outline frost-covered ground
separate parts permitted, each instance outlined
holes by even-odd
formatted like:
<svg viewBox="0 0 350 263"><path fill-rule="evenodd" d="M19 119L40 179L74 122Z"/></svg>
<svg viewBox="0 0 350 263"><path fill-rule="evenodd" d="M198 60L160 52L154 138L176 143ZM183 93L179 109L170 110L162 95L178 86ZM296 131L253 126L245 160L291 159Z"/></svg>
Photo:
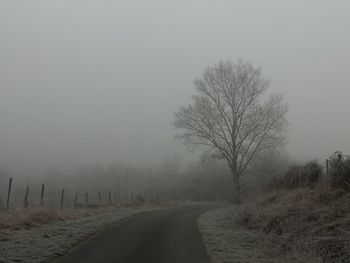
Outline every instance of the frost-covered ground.
<svg viewBox="0 0 350 263"><path fill-rule="evenodd" d="M200 229L207 251L211 258L213 263L252 263L259 262L263 263L271 262L271 256L265 254L263 247L264 239L263 235L242 229L234 224L232 207L228 206L226 207L220 208L209 211L201 215L198 220L198 225Z"/></svg>
<svg viewBox="0 0 350 263"><path fill-rule="evenodd" d="M350 193L340 189L331 189L326 186L320 185L314 188L280 189L255 196L239 205L225 207L207 212L200 217L198 221L208 252L213 257L213 262L240 263L246 262L305 263L350 263Z"/></svg>
<svg viewBox="0 0 350 263"><path fill-rule="evenodd" d="M140 208L123 208L106 211L100 214L90 215L86 217L75 218L53 221L49 223L40 225L26 229L20 228L15 230L11 229L0 230L0 263L21 262L49 262L70 251L71 248L75 246L80 242L84 240L114 224L120 220L128 216L139 213L155 210L160 208L145 207Z"/></svg>

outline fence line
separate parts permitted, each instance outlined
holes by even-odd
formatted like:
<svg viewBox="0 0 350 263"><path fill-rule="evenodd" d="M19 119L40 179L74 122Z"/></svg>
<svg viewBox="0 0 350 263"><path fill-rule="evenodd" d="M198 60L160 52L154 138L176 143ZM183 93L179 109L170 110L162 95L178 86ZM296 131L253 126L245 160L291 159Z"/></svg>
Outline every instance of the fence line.
<svg viewBox="0 0 350 263"><path fill-rule="evenodd" d="M64 187L60 192L54 195L50 194L47 190L45 184L41 184L39 199L39 204L31 199L31 196L36 193L31 189L29 185L26 186L24 192L24 197L19 199L23 200L22 204L18 207L16 207L16 195L14 198L12 193L13 185L13 177L9 178L6 200L0 199L0 213L3 212L8 213L18 208L27 209L31 207L49 208L56 209L56 208L63 212L65 208L69 208L70 207L74 209L86 207L94 207L94 208L106 206L115 207L115 208L120 206L120 200L118 201L119 193L114 191L112 196L112 191L110 190L104 192L108 194L108 199L103 202L102 194L100 190L97 193L98 200L94 203L89 200L89 192L85 192L85 203L79 203L79 193L75 191L75 194L71 201L69 201L69 189L67 193L67 188ZM69 206L71 205L73 200L73 206Z"/></svg>

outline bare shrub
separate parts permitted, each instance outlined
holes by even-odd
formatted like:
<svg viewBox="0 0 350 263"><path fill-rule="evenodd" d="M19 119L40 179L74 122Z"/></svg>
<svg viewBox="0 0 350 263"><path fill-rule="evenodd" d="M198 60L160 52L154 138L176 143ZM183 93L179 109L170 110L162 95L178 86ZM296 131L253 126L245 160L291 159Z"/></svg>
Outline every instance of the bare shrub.
<svg viewBox="0 0 350 263"><path fill-rule="evenodd" d="M301 184L304 185L312 186L318 182L322 175L322 166L316 161L312 161L303 166L301 171L300 178Z"/></svg>
<svg viewBox="0 0 350 263"><path fill-rule="evenodd" d="M337 151L329 159L331 179L331 184L334 188L338 187L342 188L347 191L350 191L350 157L345 155L341 152Z"/></svg>
<svg viewBox="0 0 350 263"><path fill-rule="evenodd" d="M294 188L306 186L312 187L318 182L319 182L322 176L322 166L316 161L311 161L302 166L296 165L290 166L283 177L276 177L271 180L270 185L270 189L276 189L284 187L287 188Z"/></svg>
<svg viewBox="0 0 350 263"><path fill-rule="evenodd" d="M268 190L274 190L284 187L284 181L282 177L280 176L276 176L272 178L271 179L269 183L267 191Z"/></svg>
<svg viewBox="0 0 350 263"><path fill-rule="evenodd" d="M292 165L287 171L284 177L284 179L283 181L285 186L290 188L294 188L300 186L300 176L302 168L303 167L296 165Z"/></svg>

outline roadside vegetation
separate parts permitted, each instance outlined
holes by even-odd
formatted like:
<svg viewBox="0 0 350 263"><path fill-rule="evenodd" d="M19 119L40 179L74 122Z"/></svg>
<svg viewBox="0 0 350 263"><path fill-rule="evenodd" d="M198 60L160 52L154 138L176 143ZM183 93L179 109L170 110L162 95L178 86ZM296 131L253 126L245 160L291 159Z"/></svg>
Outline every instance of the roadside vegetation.
<svg viewBox="0 0 350 263"><path fill-rule="evenodd" d="M240 247L227 248L226 252L233 258L235 253L242 255L245 247L251 248L252 253L246 253L241 262L293 262L350 262L350 191L349 187L350 173L349 158L340 152L336 152L328 160L325 167L314 161L301 165L291 165L284 174L271 179L269 187L264 192L250 195L245 201L238 205L230 206L220 211L211 212L203 217L209 218L214 216L213 222L218 221L227 222L220 226L240 238ZM214 258L224 259L225 255L225 250L221 252L215 249L215 242L229 242L230 236L226 236L226 240L222 240L211 233L207 223L202 219L202 229L203 235L213 239L212 244L207 242L208 249ZM252 255L261 255L254 259ZM222 259L217 262L224 262Z"/></svg>

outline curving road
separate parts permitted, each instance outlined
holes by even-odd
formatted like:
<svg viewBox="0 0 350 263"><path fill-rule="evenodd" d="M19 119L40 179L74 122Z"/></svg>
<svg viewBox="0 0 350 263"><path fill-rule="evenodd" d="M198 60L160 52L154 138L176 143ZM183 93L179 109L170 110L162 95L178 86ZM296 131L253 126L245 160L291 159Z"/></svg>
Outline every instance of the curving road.
<svg viewBox="0 0 350 263"><path fill-rule="evenodd" d="M199 231L197 227L196 220L200 214L214 207L210 205L197 205L185 207L174 208L131 216L116 226L86 242L79 246L66 256L56 262L63 263L77 263L81 262L88 263L193 263L209 263L210 260L203 245Z"/></svg>

